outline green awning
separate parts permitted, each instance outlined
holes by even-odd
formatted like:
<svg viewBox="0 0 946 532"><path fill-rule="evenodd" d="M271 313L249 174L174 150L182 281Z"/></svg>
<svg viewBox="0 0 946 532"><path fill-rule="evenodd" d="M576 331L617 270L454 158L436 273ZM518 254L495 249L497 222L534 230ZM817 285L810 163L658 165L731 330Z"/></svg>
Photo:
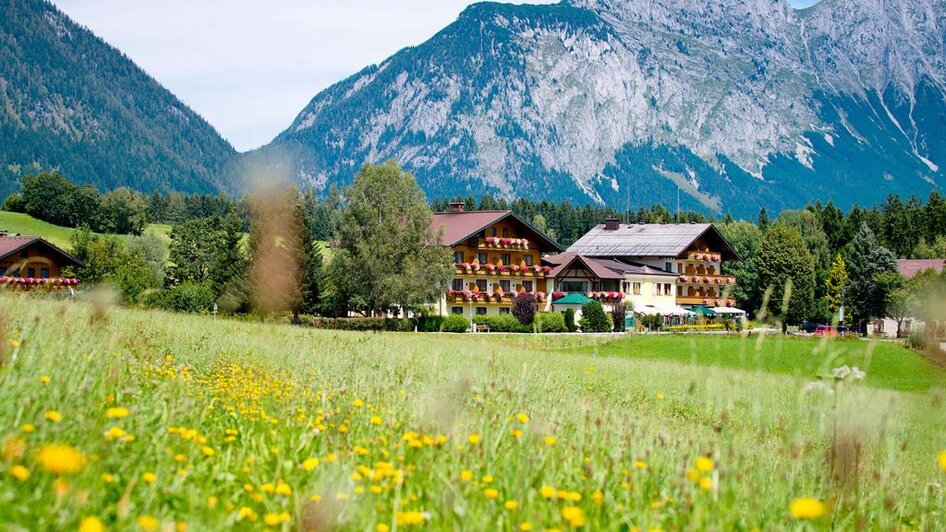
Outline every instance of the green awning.
<svg viewBox="0 0 946 532"><path fill-rule="evenodd" d="M697 314L711 318L716 316L717 313L711 309L703 306L696 306L689 310Z"/></svg>
<svg viewBox="0 0 946 532"><path fill-rule="evenodd" d="M553 301L553 304L558 305L582 305L589 302L594 300L590 298L581 293L573 292Z"/></svg>

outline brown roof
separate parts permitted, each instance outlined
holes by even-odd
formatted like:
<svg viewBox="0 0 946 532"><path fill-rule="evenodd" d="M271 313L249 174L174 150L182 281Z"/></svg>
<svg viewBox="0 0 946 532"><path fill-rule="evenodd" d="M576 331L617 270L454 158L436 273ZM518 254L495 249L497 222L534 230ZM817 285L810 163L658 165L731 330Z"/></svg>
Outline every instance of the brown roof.
<svg viewBox="0 0 946 532"><path fill-rule="evenodd" d="M0 260L1 260L31 245L37 244L46 247L56 253L63 257L66 261L78 266L84 266L84 263L58 247L39 237L23 236L2 236L0 239Z"/></svg>
<svg viewBox="0 0 946 532"><path fill-rule="evenodd" d="M432 226L434 230L443 229L442 245L455 246L483 231L490 226L509 218L535 236L539 242L541 251L561 251L562 247L531 224L509 210L500 211L479 211L435 213L433 217Z"/></svg>
<svg viewBox="0 0 946 532"><path fill-rule="evenodd" d="M676 277L676 274L664 270L641 264L636 264L610 259L603 259L584 256L569 252L547 256L542 259L554 267L548 276L555 278L573 265L577 261L599 279L624 279L627 274Z"/></svg>
<svg viewBox="0 0 946 532"><path fill-rule="evenodd" d="M739 256L718 230L711 224L621 224L615 229L607 229L607 224L600 224L590 230L567 249L571 252L596 257L681 257L688 251L696 240L702 238L712 243L711 248L720 252L724 260L740 260Z"/></svg>
<svg viewBox="0 0 946 532"><path fill-rule="evenodd" d="M933 269L938 273L942 273L946 259L902 259L897 261L899 273L904 277L908 278L912 278L922 271Z"/></svg>

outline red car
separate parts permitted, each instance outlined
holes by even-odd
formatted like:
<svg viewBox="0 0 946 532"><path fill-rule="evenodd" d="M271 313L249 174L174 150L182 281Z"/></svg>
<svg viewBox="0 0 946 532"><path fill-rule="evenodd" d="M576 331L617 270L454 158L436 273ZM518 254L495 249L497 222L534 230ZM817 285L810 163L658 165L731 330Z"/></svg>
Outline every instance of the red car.
<svg viewBox="0 0 946 532"><path fill-rule="evenodd" d="M834 336L838 335L838 331L834 327L826 325L821 325L815 330L814 335L819 336Z"/></svg>

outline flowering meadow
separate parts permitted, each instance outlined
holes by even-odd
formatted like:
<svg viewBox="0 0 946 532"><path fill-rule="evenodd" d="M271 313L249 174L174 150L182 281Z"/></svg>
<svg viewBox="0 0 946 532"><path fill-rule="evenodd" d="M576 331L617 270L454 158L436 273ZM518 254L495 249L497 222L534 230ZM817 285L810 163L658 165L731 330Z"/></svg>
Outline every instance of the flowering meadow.
<svg viewBox="0 0 946 532"><path fill-rule="evenodd" d="M0 362L0 530L368 530L808 530L827 529L946 530L946 409L942 370L904 349L882 346L886 357L900 357L924 389L892 385L872 374L877 347L860 340L828 341L709 337L667 337L613 341L569 336L511 336L337 332L35 300L0 296L3 346ZM637 350L658 342L693 353L675 360L636 356ZM724 348L743 352L742 367L716 366L705 354ZM798 372L767 371L764 360L797 361Z"/></svg>

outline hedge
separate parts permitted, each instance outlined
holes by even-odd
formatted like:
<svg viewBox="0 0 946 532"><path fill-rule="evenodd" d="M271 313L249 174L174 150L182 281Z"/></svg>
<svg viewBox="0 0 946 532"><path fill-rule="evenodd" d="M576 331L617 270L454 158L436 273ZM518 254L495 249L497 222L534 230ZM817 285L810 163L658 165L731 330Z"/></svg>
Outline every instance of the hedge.
<svg viewBox="0 0 946 532"><path fill-rule="evenodd" d="M501 314L499 315L475 316L473 320L478 326L484 324L489 327L490 332L513 333L532 333L533 329L532 325L527 325L521 324L517 318L510 314Z"/></svg>
<svg viewBox="0 0 946 532"><path fill-rule="evenodd" d="M463 315L453 314L442 319L440 330L443 332L456 333L465 333L470 327L470 321L466 319Z"/></svg>
<svg viewBox="0 0 946 532"><path fill-rule="evenodd" d="M719 323L713 323L715 324L699 325L684 325L667 327L665 330L672 332L697 332L714 331L727 330L725 324Z"/></svg>
<svg viewBox="0 0 946 532"><path fill-rule="evenodd" d="M309 320L310 325L315 328L324 329L358 331L412 331L415 325L413 320L406 319L380 318L343 318L311 317Z"/></svg>
<svg viewBox="0 0 946 532"><path fill-rule="evenodd" d="M567 331L565 317L562 313L538 313L535 320L536 330L542 333L562 333Z"/></svg>

